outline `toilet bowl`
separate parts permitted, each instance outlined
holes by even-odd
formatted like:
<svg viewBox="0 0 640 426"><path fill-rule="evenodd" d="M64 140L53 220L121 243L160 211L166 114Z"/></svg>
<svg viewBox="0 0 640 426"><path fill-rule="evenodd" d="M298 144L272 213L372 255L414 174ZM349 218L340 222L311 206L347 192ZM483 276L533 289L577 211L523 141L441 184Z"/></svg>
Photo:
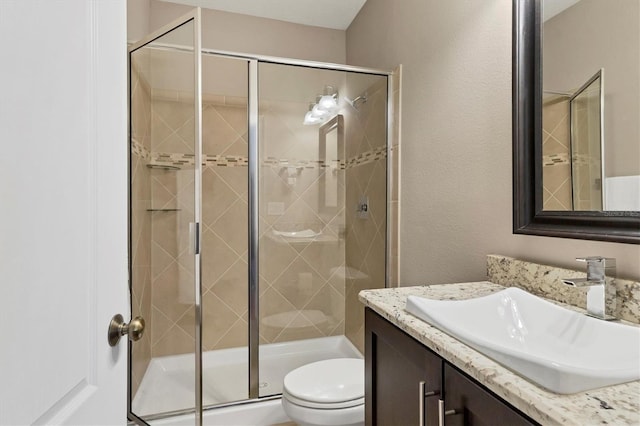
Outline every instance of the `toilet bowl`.
<svg viewBox="0 0 640 426"><path fill-rule="evenodd" d="M355 358L342 358L320 361L305 365L289 372L284 379L282 402L284 411L291 420L302 426L355 426L364 425L364 360Z"/></svg>

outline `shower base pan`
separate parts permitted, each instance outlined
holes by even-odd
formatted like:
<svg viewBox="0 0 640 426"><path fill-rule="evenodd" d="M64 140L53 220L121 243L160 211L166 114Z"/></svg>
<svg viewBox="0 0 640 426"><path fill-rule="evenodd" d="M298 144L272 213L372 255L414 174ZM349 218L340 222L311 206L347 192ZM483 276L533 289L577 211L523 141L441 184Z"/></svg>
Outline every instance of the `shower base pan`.
<svg viewBox="0 0 640 426"><path fill-rule="evenodd" d="M171 356L152 358L132 403L133 413L142 418L162 413L194 408L194 354L184 354ZM280 395L284 377L289 371L309 363L326 359L341 358L361 358L362 356L346 337L342 336L327 337L264 345L260 345L260 396ZM247 400L248 396L248 352L246 347L226 349L203 352L203 406ZM245 404L206 411L203 420L206 425L227 424L229 414L234 418L234 424L265 425L288 421L280 407L280 400ZM193 415L173 417L169 424L164 420L157 420L150 423L155 425L172 424L180 424L182 418L186 424L193 424Z"/></svg>

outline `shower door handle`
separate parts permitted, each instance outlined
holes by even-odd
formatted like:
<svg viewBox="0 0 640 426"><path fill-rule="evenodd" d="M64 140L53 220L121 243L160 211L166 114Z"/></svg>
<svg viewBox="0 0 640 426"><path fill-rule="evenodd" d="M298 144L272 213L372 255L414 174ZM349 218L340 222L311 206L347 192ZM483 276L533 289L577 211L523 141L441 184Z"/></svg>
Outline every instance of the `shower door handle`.
<svg viewBox="0 0 640 426"><path fill-rule="evenodd" d="M130 324L125 323L121 314L116 314L111 319L108 330L108 344L113 347L116 346L122 336L128 335L130 341L137 341L143 336L145 327L145 322L143 318L139 316L131 320Z"/></svg>

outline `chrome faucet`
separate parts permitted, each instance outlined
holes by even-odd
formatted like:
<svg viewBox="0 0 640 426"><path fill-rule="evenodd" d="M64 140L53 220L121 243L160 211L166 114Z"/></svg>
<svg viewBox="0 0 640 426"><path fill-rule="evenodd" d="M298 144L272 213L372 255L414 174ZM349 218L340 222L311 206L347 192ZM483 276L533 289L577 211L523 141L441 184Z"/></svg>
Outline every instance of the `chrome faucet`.
<svg viewBox="0 0 640 426"><path fill-rule="evenodd" d="M577 261L587 263L587 278L562 279L563 283L576 287L589 287L587 294L587 314L596 318L607 320L615 320L616 304L616 289L613 283L607 283L607 277L614 278L616 271L616 264L615 259L593 256L595 257L577 258Z"/></svg>

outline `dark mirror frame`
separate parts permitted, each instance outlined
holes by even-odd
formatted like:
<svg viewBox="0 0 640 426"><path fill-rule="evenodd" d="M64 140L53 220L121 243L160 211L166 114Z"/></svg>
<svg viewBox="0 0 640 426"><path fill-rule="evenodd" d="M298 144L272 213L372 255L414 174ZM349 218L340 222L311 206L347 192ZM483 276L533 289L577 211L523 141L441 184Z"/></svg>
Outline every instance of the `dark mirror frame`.
<svg viewBox="0 0 640 426"><path fill-rule="evenodd" d="M591 212L587 211L543 211L542 172L542 43L541 0L513 0L513 43L512 47L513 97L513 230L514 234L527 234L534 235L640 244L640 212L622 211Z"/></svg>

